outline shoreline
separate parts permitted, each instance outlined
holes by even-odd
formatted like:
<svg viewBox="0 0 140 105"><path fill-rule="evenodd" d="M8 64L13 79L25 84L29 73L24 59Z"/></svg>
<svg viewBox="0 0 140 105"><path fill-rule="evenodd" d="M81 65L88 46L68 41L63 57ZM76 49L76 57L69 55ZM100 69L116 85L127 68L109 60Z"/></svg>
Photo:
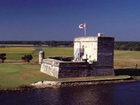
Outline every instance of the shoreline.
<svg viewBox="0 0 140 105"><path fill-rule="evenodd" d="M36 88L45 88L49 87L53 88L66 87L81 86L86 85L84 86L91 85L106 84L117 83L128 82L137 81L130 76L114 76L112 77L108 77L104 78L106 77L94 78L85 79L77 80L79 79L68 80L52 81L40 81L36 83L31 84L31 86L35 87Z"/></svg>
<svg viewBox="0 0 140 105"><path fill-rule="evenodd" d="M69 87L82 86L96 85L105 84L111 84L120 83L135 82L140 80L133 78L130 76L125 76L127 77L115 78L116 77L112 78L98 78L97 80L97 78L85 80L86 79L80 80L71 80L67 81L69 80L53 81L41 81L34 83L33 83L29 85L22 86L14 88L2 88L1 87L0 92L19 92L31 90L38 89L53 88Z"/></svg>

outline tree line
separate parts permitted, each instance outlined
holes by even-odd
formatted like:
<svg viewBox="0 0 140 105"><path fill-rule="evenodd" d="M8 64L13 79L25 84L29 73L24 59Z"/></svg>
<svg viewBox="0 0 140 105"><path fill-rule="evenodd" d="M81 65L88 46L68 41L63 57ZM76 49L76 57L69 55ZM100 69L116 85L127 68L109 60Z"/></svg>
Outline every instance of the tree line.
<svg viewBox="0 0 140 105"><path fill-rule="evenodd" d="M38 46L47 45L49 47L73 47L73 41L0 41L0 47L6 47L5 43L6 44L12 44L10 45L15 44L19 44L23 45L28 44L29 45ZM126 41L118 41L114 43L115 47L115 50L127 50L136 51L140 51L140 42Z"/></svg>
<svg viewBox="0 0 140 105"><path fill-rule="evenodd" d="M129 41L125 42L123 41L119 41L121 42L115 42L115 49L118 50L123 50L136 51L140 51L140 42L133 42Z"/></svg>
<svg viewBox="0 0 140 105"><path fill-rule="evenodd" d="M68 47L72 47L73 45L73 41L0 41L1 47L3 45L4 47L4 44L11 44L11 45L14 44L26 45L25 44L36 46L46 45L52 47L57 47L62 46L66 47L64 46ZM5 46L6 46L7 45L5 45Z"/></svg>

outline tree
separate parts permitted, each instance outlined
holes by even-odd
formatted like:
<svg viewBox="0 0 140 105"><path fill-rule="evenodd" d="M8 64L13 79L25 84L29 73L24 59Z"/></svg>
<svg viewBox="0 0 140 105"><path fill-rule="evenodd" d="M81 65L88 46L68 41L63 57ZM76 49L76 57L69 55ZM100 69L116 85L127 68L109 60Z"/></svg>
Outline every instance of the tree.
<svg viewBox="0 0 140 105"><path fill-rule="evenodd" d="M22 55L21 59L26 62L31 62L29 61L33 59L33 58L31 54L28 54L23 56Z"/></svg>
<svg viewBox="0 0 140 105"><path fill-rule="evenodd" d="M5 53L1 53L0 55L1 63L4 63L4 61L6 58L6 54Z"/></svg>

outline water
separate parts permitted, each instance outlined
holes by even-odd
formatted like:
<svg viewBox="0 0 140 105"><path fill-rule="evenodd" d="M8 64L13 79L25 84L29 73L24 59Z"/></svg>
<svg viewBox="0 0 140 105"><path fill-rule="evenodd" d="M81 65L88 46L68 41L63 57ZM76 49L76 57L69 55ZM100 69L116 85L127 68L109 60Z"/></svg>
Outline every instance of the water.
<svg viewBox="0 0 140 105"><path fill-rule="evenodd" d="M52 88L42 89L33 90L21 92L1 92L0 95L0 105L140 105L140 82L132 82L134 83L129 83L111 84L101 85L91 86L73 87L69 87L53 89Z"/></svg>

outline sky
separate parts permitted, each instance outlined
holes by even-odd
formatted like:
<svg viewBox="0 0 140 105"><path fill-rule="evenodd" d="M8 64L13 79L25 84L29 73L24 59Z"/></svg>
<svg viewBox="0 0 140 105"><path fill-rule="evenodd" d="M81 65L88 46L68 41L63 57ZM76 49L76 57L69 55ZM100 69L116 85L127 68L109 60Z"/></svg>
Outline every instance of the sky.
<svg viewBox="0 0 140 105"><path fill-rule="evenodd" d="M33 40L48 41L46 40L67 41L72 40L76 37L83 36L83 30L79 29L79 24L83 23L87 23L87 36L95 36L99 33L104 33L104 36L110 36L115 37L115 41L140 41L140 0L0 0L0 41L9 40L16 40L18 41L23 40L28 41Z"/></svg>

